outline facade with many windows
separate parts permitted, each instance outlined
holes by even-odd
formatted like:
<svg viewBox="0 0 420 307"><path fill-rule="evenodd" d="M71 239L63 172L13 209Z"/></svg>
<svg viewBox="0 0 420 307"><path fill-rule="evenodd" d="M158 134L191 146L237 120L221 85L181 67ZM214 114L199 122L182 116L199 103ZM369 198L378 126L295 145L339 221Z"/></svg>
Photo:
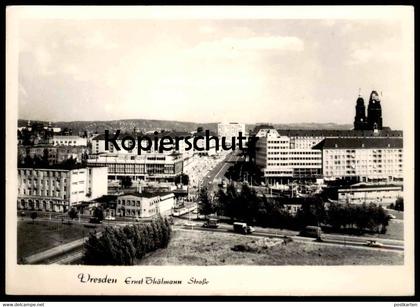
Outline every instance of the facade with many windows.
<svg viewBox="0 0 420 307"><path fill-rule="evenodd" d="M384 175L393 180L400 176L402 169L402 131L394 131L387 129L375 131L335 130L279 130L267 128L261 130L256 134L258 138L256 148L256 164L263 170L265 179L268 184L281 183L296 179L310 179L326 177L337 177L356 176L356 174L363 174L359 179L366 181ZM346 148L346 146L352 147L354 142L369 145L374 143L378 146L369 151L364 150L358 151L354 148ZM335 140L339 140L341 148L334 148L324 151L322 146L317 144L329 144ZM362 161L349 170L345 167L347 161ZM389 140L393 144L400 144L398 148L388 148L385 140ZM347 154L354 157L347 159ZM334 150L334 154L330 154L330 150ZM382 153L382 146L386 147ZM348 162L351 167L352 162Z"/></svg>
<svg viewBox="0 0 420 307"><path fill-rule="evenodd" d="M145 155L127 154L103 154L97 155L95 157L87 160L88 166L100 166L108 168L108 179L120 179L123 177L131 177L132 180L144 179L144 180L148 179L164 181L173 181L176 176L182 174L184 158L179 154L149 154Z"/></svg>
<svg viewBox="0 0 420 307"><path fill-rule="evenodd" d="M315 147L322 150L322 167L324 177L333 179L342 178L356 178L362 182L402 182L403 178L403 142L402 138L349 138L345 139L339 138L330 138L323 141Z"/></svg>
<svg viewBox="0 0 420 307"><path fill-rule="evenodd" d="M170 192L157 192L153 193L149 192L136 192L118 196L117 201L117 206L116 210L118 216L124 217L143 218L147 218L155 216L159 214L164 215L169 215L171 212L175 204L175 195Z"/></svg>
<svg viewBox="0 0 420 307"><path fill-rule="evenodd" d="M18 168L18 209L38 210L60 212L65 212L72 206L91 199L107 194L107 168L89 168L67 169L51 169L29 168Z"/></svg>
<svg viewBox="0 0 420 307"><path fill-rule="evenodd" d="M268 184L273 184L277 182L283 183L292 178L318 178L321 174L322 163L321 156L321 151L308 148L296 148L292 146L290 137L286 136L282 136L274 129L269 129L257 134L258 139L256 149L256 164L263 169L265 179Z"/></svg>

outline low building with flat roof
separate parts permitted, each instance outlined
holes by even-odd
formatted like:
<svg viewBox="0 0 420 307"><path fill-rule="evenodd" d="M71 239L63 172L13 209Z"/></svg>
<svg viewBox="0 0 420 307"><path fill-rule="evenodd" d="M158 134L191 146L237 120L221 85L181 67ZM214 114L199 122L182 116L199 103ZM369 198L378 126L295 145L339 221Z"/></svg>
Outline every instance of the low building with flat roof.
<svg viewBox="0 0 420 307"><path fill-rule="evenodd" d="M117 215L122 217L145 218L149 218L155 216L159 214L163 216L171 214L172 210L175 205L175 197L174 193L170 192L136 192L117 196Z"/></svg>

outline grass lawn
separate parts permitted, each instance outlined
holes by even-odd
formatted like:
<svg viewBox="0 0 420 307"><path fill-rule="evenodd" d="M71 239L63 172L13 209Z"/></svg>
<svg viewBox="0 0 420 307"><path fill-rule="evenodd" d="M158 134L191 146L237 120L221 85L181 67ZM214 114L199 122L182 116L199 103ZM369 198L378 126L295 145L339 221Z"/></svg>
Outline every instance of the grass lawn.
<svg viewBox="0 0 420 307"><path fill-rule="evenodd" d="M141 265L377 265L402 265L404 261L403 254L391 252L347 247L320 245L308 243L292 242L282 246L282 239L254 238L235 234L192 231L174 231L168 248L157 251L148 255L136 264ZM239 244L247 246L249 251L244 252L231 250L234 246Z"/></svg>
<svg viewBox="0 0 420 307"><path fill-rule="evenodd" d="M404 224L402 221L390 220L389 224L387 227L387 232L384 234L374 234L376 235L369 234L370 236L374 236L379 238L390 239L403 240L404 238Z"/></svg>
<svg viewBox="0 0 420 307"><path fill-rule="evenodd" d="M404 240L404 224L403 220L391 220L390 219L388 227L387 225L387 231L385 234L375 233L376 232L362 234L358 237L366 237L367 239L371 237L382 239ZM327 233L334 234L343 234L337 232L332 231Z"/></svg>
<svg viewBox="0 0 420 307"><path fill-rule="evenodd" d="M43 221L35 221L34 225L31 221L18 221L17 236L17 255L18 259L46 250L59 245L65 243L82 238L83 236L87 236L92 229L86 228L76 223L72 225ZM100 231L98 227L96 231Z"/></svg>

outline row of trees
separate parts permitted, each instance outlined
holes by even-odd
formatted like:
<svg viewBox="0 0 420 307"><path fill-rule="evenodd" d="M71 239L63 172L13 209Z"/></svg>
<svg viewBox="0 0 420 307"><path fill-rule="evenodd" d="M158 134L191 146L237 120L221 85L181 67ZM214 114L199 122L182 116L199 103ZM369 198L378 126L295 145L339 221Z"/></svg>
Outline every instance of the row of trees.
<svg viewBox="0 0 420 307"><path fill-rule="evenodd" d="M229 167L225 175L225 177L229 178L234 181L240 182L247 181L255 185L259 185L263 180L263 174L259 167L252 163L248 161L244 161L242 162L238 162Z"/></svg>
<svg viewBox="0 0 420 307"><path fill-rule="evenodd" d="M366 204L354 206L350 205L343 205L333 204L328 207L328 210L326 216L325 223L332 226L335 229L348 229L360 231L366 230L385 233L390 219L388 215L382 207L372 204L366 205Z"/></svg>
<svg viewBox="0 0 420 307"><path fill-rule="evenodd" d="M116 228L106 227L101 236L97 238L96 234L91 234L89 238L84 245L84 250L83 263L89 265L133 265L135 261L142 258L148 253L168 246L171 236L171 229L169 221L165 218L160 217L147 224L140 224L128 225L122 228Z"/></svg>
<svg viewBox="0 0 420 307"><path fill-rule="evenodd" d="M246 222L252 225L257 225L268 227L296 229L300 229L309 225L328 225L334 229L339 231L345 229L354 229L360 231L376 231L385 233L389 220L389 216L382 207L373 204L356 206L350 205L341 205L331 204L326 208L323 199L319 196L308 197L303 199L301 207L296 214L292 214L285 208L285 204L290 201L286 198L268 198L264 195L259 197L255 190L244 184L239 191L230 183L225 191L220 189L213 201L209 198L207 189L202 189L199 196L199 212L204 215L208 215L214 213L228 217L233 221L237 220Z"/></svg>

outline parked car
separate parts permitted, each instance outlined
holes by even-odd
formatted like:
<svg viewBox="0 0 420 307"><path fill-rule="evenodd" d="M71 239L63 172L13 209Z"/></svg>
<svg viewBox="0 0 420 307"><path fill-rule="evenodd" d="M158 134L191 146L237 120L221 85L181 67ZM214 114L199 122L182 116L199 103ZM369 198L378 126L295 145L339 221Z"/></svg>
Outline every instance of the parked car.
<svg viewBox="0 0 420 307"><path fill-rule="evenodd" d="M371 247L383 247L383 244L374 240L369 240L367 241L366 241L365 245Z"/></svg>
<svg viewBox="0 0 420 307"><path fill-rule="evenodd" d="M391 219L396 219L396 216L392 214L390 214L387 216Z"/></svg>
<svg viewBox="0 0 420 307"><path fill-rule="evenodd" d="M115 220L115 217L113 216L107 216L106 215L105 220Z"/></svg>
<svg viewBox="0 0 420 307"><path fill-rule="evenodd" d="M192 227L196 225L195 224L190 222L186 222L185 221L184 226L188 227Z"/></svg>
<svg viewBox="0 0 420 307"><path fill-rule="evenodd" d="M217 224L218 220L216 219L214 219L210 218L209 220L202 225L202 227L207 228L217 228L220 226Z"/></svg>
<svg viewBox="0 0 420 307"><path fill-rule="evenodd" d="M26 216L26 214L23 210L21 213L20 211L20 216L23 216L21 217Z"/></svg>
<svg viewBox="0 0 420 307"><path fill-rule="evenodd" d="M247 223L246 223L237 222L233 223L233 228L234 232L239 233L246 234L250 234L254 232L255 230L252 226L248 226Z"/></svg>

